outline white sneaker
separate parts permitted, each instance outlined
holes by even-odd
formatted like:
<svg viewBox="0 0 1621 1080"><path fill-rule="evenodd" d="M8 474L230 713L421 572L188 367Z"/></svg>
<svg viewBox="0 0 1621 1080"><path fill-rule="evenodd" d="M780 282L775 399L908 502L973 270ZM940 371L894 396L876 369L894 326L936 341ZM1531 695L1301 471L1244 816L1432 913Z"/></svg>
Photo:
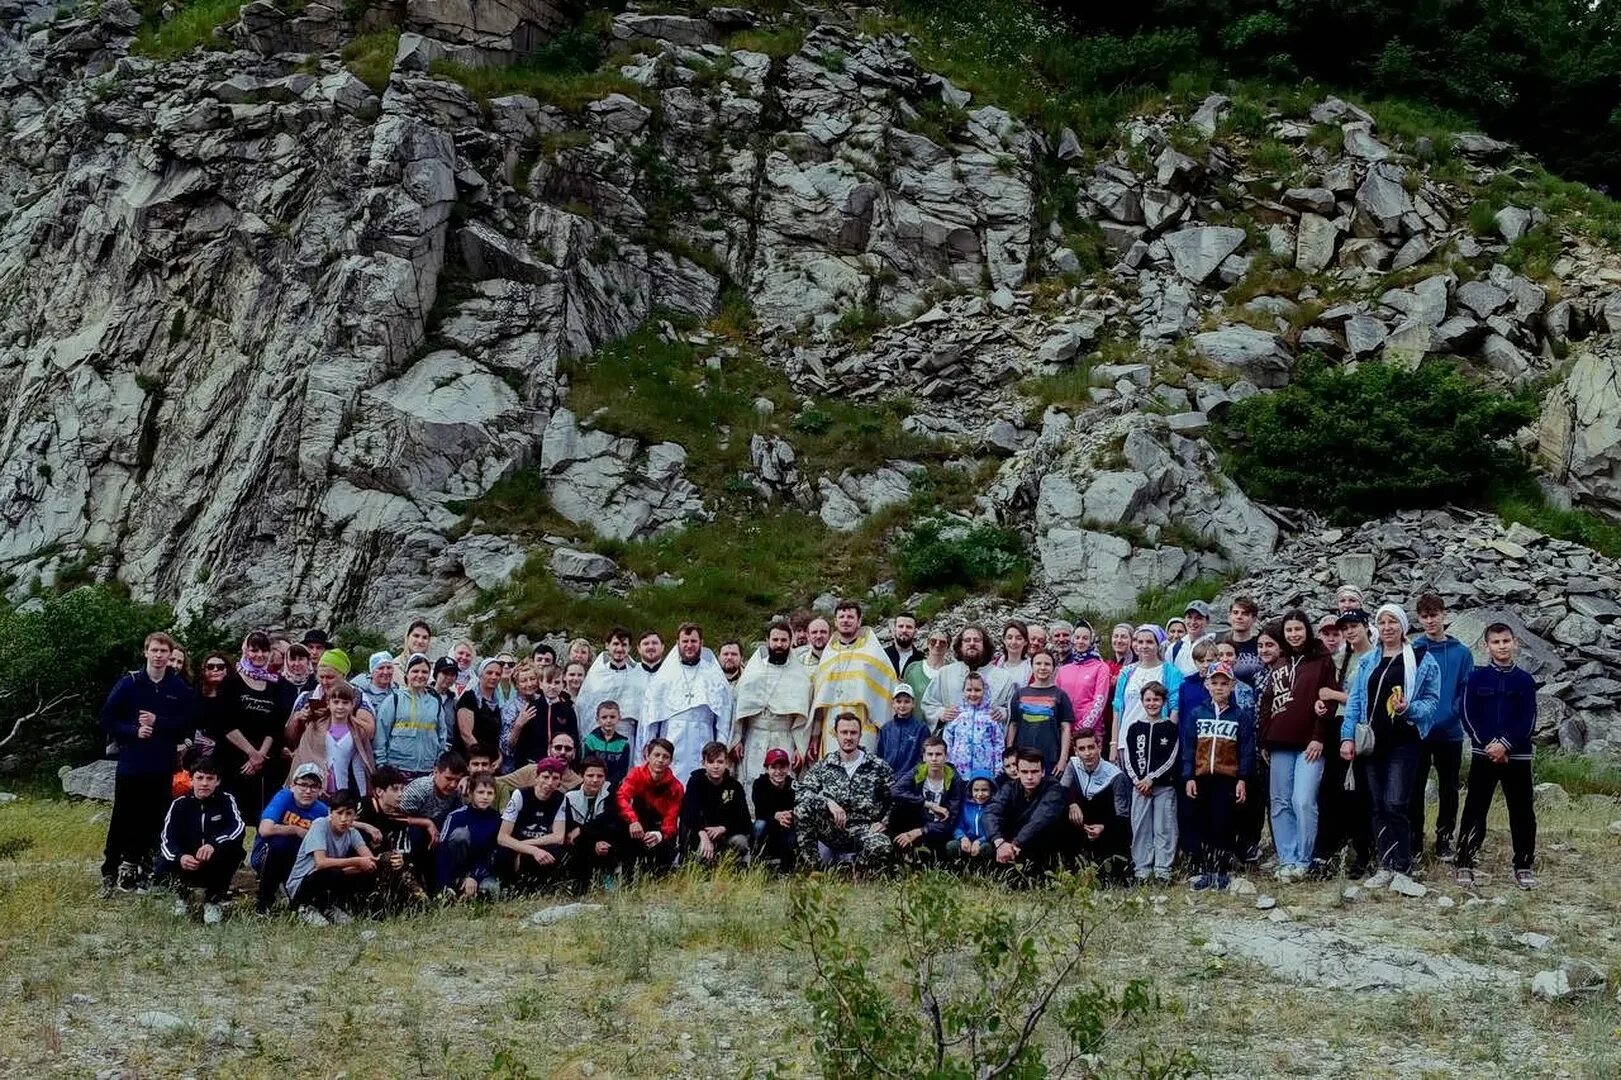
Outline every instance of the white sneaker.
<svg viewBox="0 0 1621 1080"><path fill-rule="evenodd" d="M1428 888L1408 875L1398 873L1393 876L1389 886L1390 890L1400 895L1412 898L1420 898L1427 894Z"/></svg>
<svg viewBox="0 0 1621 1080"><path fill-rule="evenodd" d="M320 912L310 908L301 908L298 913L301 921L310 926L321 927L330 925L329 919Z"/></svg>
<svg viewBox="0 0 1621 1080"><path fill-rule="evenodd" d="M1364 887L1370 889L1383 889L1389 886L1395 876L1391 871L1382 869L1364 881Z"/></svg>
<svg viewBox="0 0 1621 1080"><path fill-rule="evenodd" d="M333 925L347 925L353 923L353 918L348 912L341 908L337 907L326 909L325 916Z"/></svg>
<svg viewBox="0 0 1621 1080"><path fill-rule="evenodd" d="M223 910L220 904L214 903L205 903L202 912L202 919L204 924L209 926L218 925L223 919Z"/></svg>
<svg viewBox="0 0 1621 1080"><path fill-rule="evenodd" d="M177 917L183 918L188 917L189 913L188 907L185 900L177 898L173 903L172 908L173 914Z"/></svg>

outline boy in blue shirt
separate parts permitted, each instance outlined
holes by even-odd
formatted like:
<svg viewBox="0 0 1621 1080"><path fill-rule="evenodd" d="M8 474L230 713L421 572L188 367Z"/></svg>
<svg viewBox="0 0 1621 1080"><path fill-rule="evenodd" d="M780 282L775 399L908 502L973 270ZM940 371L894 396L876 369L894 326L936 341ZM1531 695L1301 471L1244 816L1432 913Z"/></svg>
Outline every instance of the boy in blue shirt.
<svg viewBox="0 0 1621 1080"><path fill-rule="evenodd" d="M438 886L440 890L468 900L481 895L494 899L500 893L500 883L494 872L494 861L502 820L501 812L494 807L497 791L494 775L487 771L474 774L468 780L468 804L451 811L445 819L437 852Z"/></svg>
<svg viewBox="0 0 1621 1080"><path fill-rule="evenodd" d="M969 784L968 798L963 801L961 814L947 849L948 854L959 857L968 865L989 864L995 852L990 848L983 815L996 790L992 771L985 769L974 771Z"/></svg>
<svg viewBox="0 0 1621 1080"><path fill-rule="evenodd" d="M314 822L329 815L328 807L319 797L325 786L325 778L319 765L307 762L296 769L290 787L277 791L266 805L258 825L250 861L259 876L256 907L256 914L269 915L279 889L288 881L298 856L300 848Z"/></svg>
<svg viewBox="0 0 1621 1080"><path fill-rule="evenodd" d="M1476 855L1485 835L1487 815L1497 786L1502 785L1509 818L1515 884L1522 889L1535 889L1537 882L1533 869L1536 835L1532 764L1532 735L1536 719L1536 684L1530 675L1514 663L1519 646L1512 628L1501 622L1488 626L1484 635L1491 663L1474 669L1468 678L1461 719L1472 745L1471 768L1459 834L1456 879L1459 886L1474 887Z"/></svg>
<svg viewBox="0 0 1621 1080"><path fill-rule="evenodd" d="M908 776L922 763L922 741L930 735L929 728L914 710L913 689L908 683L897 683L892 690L892 719L879 730L876 750L878 756L887 762L897 778Z"/></svg>
<svg viewBox="0 0 1621 1080"><path fill-rule="evenodd" d="M1435 830L1435 856L1447 862L1453 857L1453 837L1457 824L1461 765L1465 737L1461 719L1465 690L1475 666L1470 649L1445 631L1445 602L1433 592L1420 595L1416 606L1423 633L1411 639L1415 655L1421 662L1426 653L1434 657L1440 669L1439 700L1428 735L1421 742L1419 762L1409 805L1412 856L1417 860L1423 853L1426 783L1433 765L1438 781L1438 813Z"/></svg>

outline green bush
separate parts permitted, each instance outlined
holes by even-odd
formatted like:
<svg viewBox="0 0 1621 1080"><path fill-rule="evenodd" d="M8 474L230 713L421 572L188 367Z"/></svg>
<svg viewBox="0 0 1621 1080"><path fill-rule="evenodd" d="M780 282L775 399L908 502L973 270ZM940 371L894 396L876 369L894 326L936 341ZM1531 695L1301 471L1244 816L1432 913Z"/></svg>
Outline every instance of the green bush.
<svg viewBox="0 0 1621 1080"><path fill-rule="evenodd" d="M19 607L0 608L0 713L9 721L0 727L0 740L11 734L16 719L31 716L1 752L7 772L23 771L83 756L99 747L95 721L106 693L119 676L141 665L143 639L148 632L169 627L173 615L167 607L136 602L114 586L96 585L36 598Z"/></svg>
<svg viewBox="0 0 1621 1080"><path fill-rule="evenodd" d="M1200 1074L1197 1061L1183 1049L1139 1050L1134 1059L1109 1061L1109 1037L1129 1026L1163 1021L1165 1014L1148 981L1135 978L1116 988L1081 979L1088 938L1104 926L1113 926L1085 879L1061 877L1046 904L1022 914L993 899L982 899L949 875L937 872L906 877L896 891L896 904L884 922L884 940L897 943L901 953L899 977L876 966L866 945L851 939L834 896L817 879L794 881L789 893L790 946L807 958L811 976L804 991L817 1060L826 1078L916 1077L937 1080L1002 1077L1030 1080L1066 1075L1184 1077Z"/></svg>
<svg viewBox="0 0 1621 1080"><path fill-rule="evenodd" d="M1431 362L1411 372L1399 366L1370 362L1352 370L1328 367L1313 357L1301 363L1293 384L1275 393L1253 397L1233 406L1223 424L1230 449L1229 472L1250 495L1264 501L1315 510L1341 521L1356 521L1403 509L1479 500L1506 460L1519 465L1519 453L1494 445L1537 416L1532 396L1508 397L1478 385L1445 363Z"/></svg>
<svg viewBox="0 0 1621 1080"><path fill-rule="evenodd" d="M930 517L920 521L904 534L896 554L902 585L912 591L935 588L972 587L986 584L1028 568L1023 539L1015 532L987 523L969 525L941 517Z"/></svg>

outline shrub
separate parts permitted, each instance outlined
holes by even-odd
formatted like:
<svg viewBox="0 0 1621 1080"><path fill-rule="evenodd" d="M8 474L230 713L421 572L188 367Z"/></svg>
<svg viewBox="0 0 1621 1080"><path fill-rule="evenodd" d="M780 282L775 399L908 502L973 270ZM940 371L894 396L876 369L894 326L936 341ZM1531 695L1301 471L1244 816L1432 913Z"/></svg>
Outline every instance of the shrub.
<svg viewBox="0 0 1621 1080"><path fill-rule="evenodd" d="M212 41L216 29L234 22L239 16L241 0L196 0L183 6L171 17L160 22L152 22L142 27L131 47L132 53L163 59L172 59L182 55L198 45Z"/></svg>
<svg viewBox="0 0 1621 1080"><path fill-rule="evenodd" d="M920 521L904 535L896 555L902 583L909 591L955 586L968 587L983 585L1025 569L1028 564L1023 540L1016 532L987 523L971 524L936 516Z"/></svg>
<svg viewBox="0 0 1621 1080"><path fill-rule="evenodd" d="M15 608L0 608L0 708L9 721L0 728L0 741L14 735L3 751L8 771L32 768L79 756L97 745L96 718L104 695L118 677L140 665L145 634L171 625L172 613L165 606L137 603L118 587L91 584L63 593L41 597Z"/></svg>
<svg viewBox="0 0 1621 1080"><path fill-rule="evenodd" d="M804 992L811 1017L815 1054L824 1076L845 1078L910 1077L932 1078L1015 1077L1030 1079L1077 1074L1096 1076L1116 1074L1105 1057L1109 1035L1130 1024L1163 1014L1148 982L1137 978L1116 989L1078 979L1089 936L1105 922L1094 892L1084 879L1062 878L1051 900L1030 914L1016 913L1003 904L981 901L947 874L931 873L905 878L882 931L901 951L899 981L872 967L869 949L851 939L833 897L815 880L792 883L788 907L795 938L787 944L808 957L812 976ZM1118 1074L1177 1078L1197 1074L1197 1064L1185 1051L1142 1051Z"/></svg>
<svg viewBox="0 0 1621 1080"><path fill-rule="evenodd" d="M1234 406L1225 422L1231 453L1228 471L1251 496L1266 501L1316 510L1338 520L1355 521L1403 509L1479 500L1509 452L1494 445L1536 417L1536 402L1527 394L1511 398L1478 385L1444 363L1426 363L1414 371L1383 363L1364 364L1353 371L1328 367L1311 357L1302 362L1292 385L1273 394L1256 396Z"/></svg>

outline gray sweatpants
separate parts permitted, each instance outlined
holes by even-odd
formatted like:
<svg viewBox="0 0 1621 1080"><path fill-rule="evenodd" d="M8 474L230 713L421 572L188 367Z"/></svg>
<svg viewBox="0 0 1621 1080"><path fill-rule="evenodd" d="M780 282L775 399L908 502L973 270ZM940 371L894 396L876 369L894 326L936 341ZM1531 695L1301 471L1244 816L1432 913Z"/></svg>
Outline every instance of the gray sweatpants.
<svg viewBox="0 0 1621 1080"><path fill-rule="evenodd" d="M1169 877L1178 842L1176 792L1174 786L1157 786L1146 796L1133 789L1131 805L1131 849L1136 877L1140 880L1156 875L1162 878Z"/></svg>

